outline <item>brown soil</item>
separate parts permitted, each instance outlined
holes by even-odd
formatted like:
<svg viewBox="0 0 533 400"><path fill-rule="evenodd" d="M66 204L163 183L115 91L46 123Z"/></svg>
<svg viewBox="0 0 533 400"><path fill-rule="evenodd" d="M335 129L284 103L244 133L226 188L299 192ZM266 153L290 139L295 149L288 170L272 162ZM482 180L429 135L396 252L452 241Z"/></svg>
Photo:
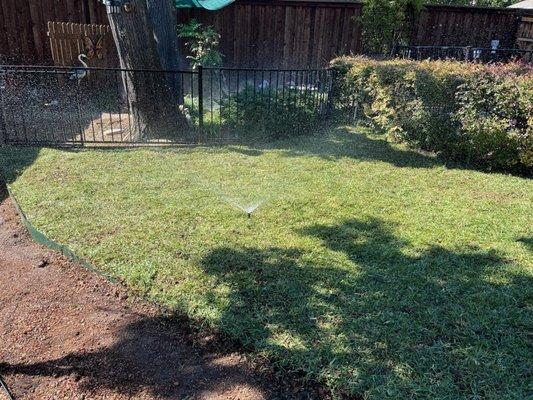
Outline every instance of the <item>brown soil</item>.
<svg viewBox="0 0 533 400"><path fill-rule="evenodd" d="M220 339L192 332L186 320L167 316L154 306L129 298L124 288L114 284L55 253L33 242L22 226L12 204L0 182L0 338L0 374L17 399L287 399L316 397L282 388L292 386L290 382L274 384L267 376L250 367L244 356L228 346L220 345ZM0 390L0 399L8 398Z"/></svg>

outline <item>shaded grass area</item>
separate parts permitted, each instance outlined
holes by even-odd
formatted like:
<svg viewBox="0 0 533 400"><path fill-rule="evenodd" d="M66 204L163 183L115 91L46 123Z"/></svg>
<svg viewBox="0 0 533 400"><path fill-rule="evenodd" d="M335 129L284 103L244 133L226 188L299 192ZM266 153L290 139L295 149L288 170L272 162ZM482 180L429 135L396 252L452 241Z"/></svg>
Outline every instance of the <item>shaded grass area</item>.
<svg viewBox="0 0 533 400"><path fill-rule="evenodd" d="M533 182L523 178L448 168L432 157L390 144L373 135L346 126L319 136L297 138L255 146L229 146L206 148L67 151L44 149L1 148L2 166L20 202L35 225L106 272L126 282L132 290L186 313L196 321L216 328L234 338L258 356L267 356L282 371L297 371L325 383L336 395L354 395L372 399L423 398L453 399L466 398L526 398L532 366L527 334L532 328L531 306L533 261ZM231 204L262 204L250 219Z"/></svg>

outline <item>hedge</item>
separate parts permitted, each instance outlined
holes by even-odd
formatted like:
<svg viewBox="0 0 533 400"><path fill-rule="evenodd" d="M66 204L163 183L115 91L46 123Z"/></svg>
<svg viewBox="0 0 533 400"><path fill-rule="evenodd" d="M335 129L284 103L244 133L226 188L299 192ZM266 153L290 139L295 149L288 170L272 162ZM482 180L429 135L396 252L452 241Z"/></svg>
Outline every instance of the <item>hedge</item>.
<svg viewBox="0 0 533 400"><path fill-rule="evenodd" d="M517 63L487 65L449 61L374 60L362 57L342 57L333 60L330 65L337 73L335 104L338 109L352 113L358 118L369 122L393 139L421 149L437 152L450 159L457 160L489 170L501 170L531 174L533 169L533 67Z"/></svg>

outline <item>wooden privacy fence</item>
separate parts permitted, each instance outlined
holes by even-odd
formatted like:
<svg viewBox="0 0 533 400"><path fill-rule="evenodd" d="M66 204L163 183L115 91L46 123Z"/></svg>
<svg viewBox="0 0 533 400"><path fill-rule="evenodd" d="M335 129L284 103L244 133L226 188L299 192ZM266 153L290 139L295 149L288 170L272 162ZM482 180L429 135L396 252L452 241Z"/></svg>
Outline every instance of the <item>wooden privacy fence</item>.
<svg viewBox="0 0 533 400"><path fill-rule="evenodd" d="M118 65L118 60L116 51L109 25L83 24L56 22L48 22L48 34L50 41L51 54L54 65L61 66L70 66L78 64L78 56L83 53L88 58L87 62L90 67L112 67Z"/></svg>
<svg viewBox="0 0 533 400"><path fill-rule="evenodd" d="M518 30L517 37L517 42L520 49L525 50L533 50L533 15L527 16L522 17L520 26ZM530 54L528 61L533 61L533 58Z"/></svg>
<svg viewBox="0 0 533 400"><path fill-rule="evenodd" d="M205 24L214 25L221 34L221 50L225 56L224 65L231 67L310 67L323 66L336 55L362 52L363 48L359 18L363 4L344 0L333 1L247 0L238 0L233 4L217 12L195 9L182 9L178 11L178 23L183 23L194 17ZM531 28L533 12L525 10L451 6L425 6L411 27L410 45L490 47L490 40L499 40L501 48L531 48ZM0 0L0 63L32 63L49 64L53 63L51 41L46 37L48 21L69 22L83 24L108 25L105 7L97 0Z"/></svg>
<svg viewBox="0 0 533 400"><path fill-rule="evenodd" d="M225 56L224 65L231 66L258 68L280 67L291 68L324 66L336 55L361 52L361 30L358 18L361 14L362 5L358 3L339 2L285 1L239 1L217 12L211 12L198 9L178 10L178 23L183 23L195 18L202 23L214 26L221 35L220 49Z"/></svg>
<svg viewBox="0 0 533 400"><path fill-rule="evenodd" d="M97 0L0 0L0 62L11 63L33 63L48 64L52 62L52 54L47 34L48 29L47 25L49 21L72 22L86 24L108 24L104 5Z"/></svg>
<svg viewBox="0 0 533 400"><path fill-rule="evenodd" d="M414 25L410 45L433 46L457 46L490 47L491 40L499 40L499 48L516 48L517 31L521 22L522 15L527 12L526 10L452 6L426 6L421 12L418 19Z"/></svg>

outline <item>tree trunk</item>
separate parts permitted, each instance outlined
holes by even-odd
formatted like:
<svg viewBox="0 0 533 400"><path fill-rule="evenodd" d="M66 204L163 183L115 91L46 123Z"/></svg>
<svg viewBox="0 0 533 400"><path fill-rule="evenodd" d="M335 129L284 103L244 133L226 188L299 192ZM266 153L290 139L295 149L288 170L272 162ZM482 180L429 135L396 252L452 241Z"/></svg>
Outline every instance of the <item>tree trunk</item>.
<svg viewBox="0 0 533 400"><path fill-rule="evenodd" d="M172 0L130 0L128 10L122 7L120 13L108 14L110 24L113 36L117 49L121 68L131 70L144 70L123 72L123 77L128 103L133 119L133 132L135 140L141 140L151 138L175 138L179 131L185 130L187 123L185 118L179 111L178 104L179 100L174 87L175 75L148 71L150 70L160 70L170 65L172 57L169 55L173 48L177 50L177 40L173 44L169 30L176 29L175 22L164 11L170 4ZM149 13L147 1L151 4L152 14Z"/></svg>
<svg viewBox="0 0 533 400"><path fill-rule="evenodd" d="M157 46L158 57L164 70L181 70L185 69L187 64L179 49L179 39L177 33L177 11L173 0L146 0L147 4L149 17L152 22L154 36ZM178 97L179 104L183 104L182 88L183 82L183 77L179 74L166 77L169 83L172 87Z"/></svg>
<svg viewBox="0 0 533 400"><path fill-rule="evenodd" d="M177 29L177 10L173 0L146 0L150 19L153 23L153 27L154 37L156 41L158 54L163 68L167 70L177 70L187 68L187 62L181 53L179 47L179 39Z"/></svg>

